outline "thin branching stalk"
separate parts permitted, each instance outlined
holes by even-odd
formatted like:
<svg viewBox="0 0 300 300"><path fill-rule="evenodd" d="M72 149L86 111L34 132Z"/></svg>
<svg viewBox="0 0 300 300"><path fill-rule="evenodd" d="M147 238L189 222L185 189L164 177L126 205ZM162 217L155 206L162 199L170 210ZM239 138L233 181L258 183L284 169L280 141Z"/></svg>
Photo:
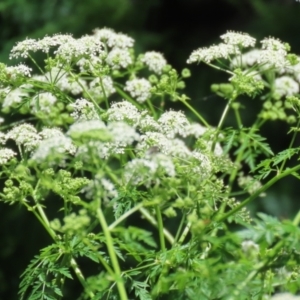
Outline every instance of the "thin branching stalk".
<svg viewBox="0 0 300 300"><path fill-rule="evenodd" d="M110 233L110 231L106 222L105 216L104 216L102 211L99 207L96 212L97 214L98 219L103 231L106 241L108 251L114 271L115 275L116 278L115 278L119 294L121 300L126 300L128 299L124 283L121 276L121 271L117 257L115 252L113 243L113 239Z"/></svg>

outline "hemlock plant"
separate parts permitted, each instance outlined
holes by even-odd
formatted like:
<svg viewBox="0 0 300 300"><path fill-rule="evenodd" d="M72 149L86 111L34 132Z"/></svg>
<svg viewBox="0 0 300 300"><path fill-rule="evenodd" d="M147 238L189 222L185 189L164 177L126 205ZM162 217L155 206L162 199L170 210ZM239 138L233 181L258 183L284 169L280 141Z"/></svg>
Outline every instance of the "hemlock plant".
<svg viewBox="0 0 300 300"><path fill-rule="evenodd" d="M300 252L300 212L291 220L281 220L261 213L251 217L246 207L250 202L261 201L271 186L284 177L293 176L299 179L300 164L296 160L287 166L288 161L293 157L297 158L300 149L295 142L299 127L300 100L299 96L300 64L296 55L290 53L290 46L274 38L266 38L259 43L248 34L229 32L221 36L222 43L193 51L187 63L204 63L228 75L228 83L212 84L212 90L227 101L217 127L211 126L193 106L193 100L182 93L189 70L185 69L180 73L170 66L162 54L152 51L137 55L134 50L134 40L128 36L106 28L95 30L92 35L76 39L69 35L47 36L39 40L29 39L18 43L11 51L11 58L32 62L32 69L23 63L15 66L0 65L1 98L2 110L0 141L2 146L0 150L1 177L4 183L0 196L2 202L21 205L37 218L53 242L37 254L20 277L19 299L64 299L69 280L77 281L82 287L77 299L278 299L295 299L300 286L299 272ZM273 153L265 138L260 135L260 129L267 121L286 121L291 127L291 140L289 148L277 154ZM261 101L261 109L251 127L245 127L241 115L240 97L250 97L249 101ZM185 112L165 109L166 101L180 102L194 117L188 118ZM54 219L49 219L47 205L54 198L62 204ZM236 127L226 128L224 124L230 110L235 113ZM93 275L83 273L82 266L89 259L94 266ZM35 52L44 52L45 59L42 65L35 60ZM19 115L19 122L9 122L10 114ZM240 230L232 230L232 223L238 223ZM133 219L141 225L134 227Z"/></svg>

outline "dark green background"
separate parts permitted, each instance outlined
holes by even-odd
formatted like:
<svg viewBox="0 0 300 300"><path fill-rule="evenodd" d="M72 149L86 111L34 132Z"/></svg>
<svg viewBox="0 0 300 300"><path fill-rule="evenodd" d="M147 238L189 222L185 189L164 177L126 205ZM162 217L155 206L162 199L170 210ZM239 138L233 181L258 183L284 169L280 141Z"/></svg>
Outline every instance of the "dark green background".
<svg viewBox="0 0 300 300"><path fill-rule="evenodd" d="M300 4L293 0L143 0L4 0L0 1L0 61L10 64L15 63L8 60L9 51L16 41L20 41L27 37L37 38L56 33L73 33L75 37L90 33L94 28L109 27L132 36L136 41L136 52L154 50L162 52L170 63L179 70L187 66L185 62L191 52L197 48L219 42L219 36L229 30L247 32L258 39L268 36L277 37L291 45L293 53L300 53ZM20 274L39 249L49 244L50 240L33 216L22 208L15 206L7 206L0 203L0 300L16 300ZM187 80L186 94L191 97L193 104L215 126L225 103L223 99L211 96L210 84L224 80L222 76L204 66L191 66L193 77ZM292 217L300 207L298 196L298 182L288 177L269 192L267 197L257 201L253 210L264 210L281 218ZM275 153L283 149L288 145L288 127L282 123L278 122L265 127L264 130ZM260 100L254 99L248 103L244 115L251 124ZM67 298L74 299L71 293Z"/></svg>

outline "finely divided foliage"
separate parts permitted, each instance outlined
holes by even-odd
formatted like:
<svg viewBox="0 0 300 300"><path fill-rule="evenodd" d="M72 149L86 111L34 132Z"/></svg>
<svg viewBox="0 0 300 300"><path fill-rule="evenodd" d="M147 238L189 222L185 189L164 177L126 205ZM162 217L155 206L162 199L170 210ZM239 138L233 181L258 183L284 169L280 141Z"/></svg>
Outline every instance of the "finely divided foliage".
<svg viewBox="0 0 300 300"><path fill-rule="evenodd" d="M94 30L92 35L79 38L61 34L18 42L11 51L10 59L20 58L33 62L29 67L22 63L16 66L0 65L0 99L1 103L0 162L4 187L0 193L0 200L9 204L19 203L35 216L52 239L52 243L35 256L22 275L19 290L20 299L63 299L66 294L71 294L73 299L233 299L284 299L300 289L299 268L300 256L299 231L300 213L291 221L281 221L263 214L251 215L245 205L267 195L267 190L280 179L290 175L300 178L298 164L287 166L289 159L300 151L295 142L299 127L300 100L299 93L300 64L297 56L290 53L290 46L270 36L257 43L256 39L245 33L228 32L221 36L222 43L193 51L187 63L204 63L228 75L228 83L212 84L212 91L226 100L224 110L215 128L193 106L193 101L180 91L185 87L184 79L191 75L187 68L180 73L170 66L162 54L152 50L136 56L133 38L108 28ZM260 129L266 122L280 119L292 125L292 141L288 149L275 155L264 137L260 135ZM243 124L239 100L241 96L262 104L256 120L248 129ZM63 208L50 220L47 206L54 196ZM234 112L237 124L235 128L225 128L229 110ZM38 50L45 55L45 66L38 65L33 57ZM87 275L82 271L85 261L78 257L91 261L94 271ZM178 102L183 110L164 109L168 101ZM70 280L78 281L81 287L73 295L70 286ZM19 121L14 123L8 120L11 113L19 115ZM242 230L232 230L231 222L237 223Z"/></svg>

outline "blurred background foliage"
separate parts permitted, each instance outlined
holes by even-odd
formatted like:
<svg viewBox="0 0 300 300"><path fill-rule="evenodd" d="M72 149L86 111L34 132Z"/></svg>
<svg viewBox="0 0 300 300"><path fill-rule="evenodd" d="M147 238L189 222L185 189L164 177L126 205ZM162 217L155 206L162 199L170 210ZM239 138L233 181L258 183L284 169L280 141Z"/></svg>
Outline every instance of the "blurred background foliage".
<svg viewBox="0 0 300 300"><path fill-rule="evenodd" d="M16 64L8 60L9 51L15 43L28 37L37 38L56 33L71 33L76 37L90 33L95 28L108 27L127 34L135 38L137 52L152 50L160 51L178 71L187 66L185 62L192 50L219 42L219 36L229 30L246 32L258 39L268 36L273 36L291 44L293 53L300 54L299 24L300 4L293 0L150 0L4 0L0 1L0 61L9 64ZM21 207L8 207L1 203L0 234L0 300L17 299L17 289L19 282L19 276L37 251L51 242L37 221ZM200 66L191 66L192 76L187 82L186 94L191 98L194 106L201 111L211 124L216 125L225 101L211 94L210 84L226 81L225 76L200 64ZM298 184L294 179L288 178L269 191L267 197L257 201L251 209L255 211L262 210L282 218L292 217L300 207L297 188ZM267 135L270 143L275 153L287 147L289 140L287 135L288 127L282 123L277 122L265 127L263 134ZM247 100L247 107L244 111L244 117L251 123L255 118L260 99Z"/></svg>

